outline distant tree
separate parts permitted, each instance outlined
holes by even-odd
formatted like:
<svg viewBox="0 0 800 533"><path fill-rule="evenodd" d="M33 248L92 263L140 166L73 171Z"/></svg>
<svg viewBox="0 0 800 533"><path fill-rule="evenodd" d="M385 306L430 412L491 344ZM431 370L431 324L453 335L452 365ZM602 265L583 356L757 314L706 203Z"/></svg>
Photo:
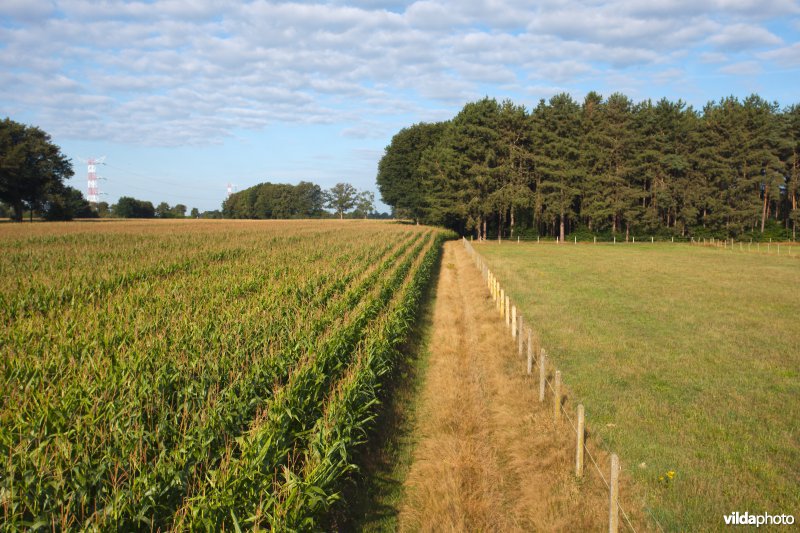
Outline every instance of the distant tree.
<svg viewBox="0 0 800 533"><path fill-rule="evenodd" d="M533 130L531 118L524 106L516 105L508 99L501 103L497 124L498 136L496 148L497 167L494 171L501 189L499 195L502 199L501 206L509 211L509 236L513 238L516 225L519 221L519 214L528 211L533 203L533 195L530 187L533 176L533 160L531 146Z"/></svg>
<svg viewBox="0 0 800 533"><path fill-rule="evenodd" d="M796 241L796 229L800 221L800 209L798 209L798 197L800 193L800 105L791 105L784 114L784 128L787 144L785 148L783 160L785 161L787 178L786 193L786 225L791 227L792 239Z"/></svg>
<svg viewBox="0 0 800 533"><path fill-rule="evenodd" d="M374 210L374 193L370 191L363 191L358 193L356 201L356 213L366 219Z"/></svg>
<svg viewBox="0 0 800 533"><path fill-rule="evenodd" d="M357 191L353 186L347 183L338 183L327 192L326 199L326 205L334 210L341 220L344 214L355 207L357 198Z"/></svg>
<svg viewBox="0 0 800 533"><path fill-rule="evenodd" d="M176 205L172 207L170 211L173 215L174 216L180 218L185 218L187 209L187 206L183 204L176 204Z"/></svg>
<svg viewBox="0 0 800 533"><path fill-rule="evenodd" d="M324 215L324 194L318 185L303 181L296 185L284 184L262 183L233 194L223 202L222 211L226 218L286 219L291 218L316 218Z"/></svg>
<svg viewBox="0 0 800 533"><path fill-rule="evenodd" d="M169 205L167 202L161 202L155 208L155 215L160 218L172 218L173 214Z"/></svg>
<svg viewBox="0 0 800 533"><path fill-rule="evenodd" d="M322 189L316 184L310 182L302 181L294 188L294 200L298 215L304 218L314 218L322 216L325 198Z"/></svg>
<svg viewBox="0 0 800 533"><path fill-rule="evenodd" d="M45 220L54 221L64 221L71 220L75 218L98 218L98 213L91 206L80 191L72 187L66 187L55 193L50 193L42 203L41 215Z"/></svg>
<svg viewBox="0 0 800 533"><path fill-rule="evenodd" d="M445 123L420 123L403 129L394 136L379 163L376 181L383 201L399 212L418 222L425 216L429 198L425 183L426 175L421 171L420 162L424 153L436 145L447 127Z"/></svg>
<svg viewBox="0 0 800 533"><path fill-rule="evenodd" d="M8 206L4 203L0 201L0 218L7 218L9 214L9 210Z"/></svg>
<svg viewBox="0 0 800 533"><path fill-rule="evenodd" d="M578 185L581 177L580 152L580 107L568 94L562 93L551 98L547 104L543 99L532 115L535 125L533 133L534 162L547 218L554 223L558 221L559 242L564 242L566 221L577 216L574 208L575 200L579 193Z"/></svg>
<svg viewBox="0 0 800 533"><path fill-rule="evenodd" d="M199 212L198 208L194 207L193 207L190 214L191 218L198 218L199 216Z"/></svg>
<svg viewBox="0 0 800 533"><path fill-rule="evenodd" d="M111 209L108 202L103 201L96 204L96 208L99 218L107 218L111 216Z"/></svg>
<svg viewBox="0 0 800 533"><path fill-rule="evenodd" d="M498 125L500 106L495 99L485 98L476 102L469 103L448 123L438 142L423 153L419 165L427 197L424 222L450 227L462 232L482 227L487 220L492 219L496 222L499 237L508 214L507 208L510 204L510 196L503 190L503 174L499 172L498 155L501 143Z"/></svg>
<svg viewBox="0 0 800 533"><path fill-rule="evenodd" d="M206 219L220 219L225 218L223 212L219 210L212 210L210 211L205 211L199 214L199 218Z"/></svg>
<svg viewBox="0 0 800 533"><path fill-rule="evenodd" d="M150 201L146 201L138 200L131 197L121 197L113 209L114 215L121 218L153 218L155 215L155 209Z"/></svg>
<svg viewBox="0 0 800 533"><path fill-rule="evenodd" d="M52 143L49 135L37 127L27 126L6 118L0 124L0 199L9 203L13 211L12 220L21 221L25 208L32 210L41 206L49 193L56 193L62 185L64 180L73 175L72 164L61 152L59 147Z"/></svg>

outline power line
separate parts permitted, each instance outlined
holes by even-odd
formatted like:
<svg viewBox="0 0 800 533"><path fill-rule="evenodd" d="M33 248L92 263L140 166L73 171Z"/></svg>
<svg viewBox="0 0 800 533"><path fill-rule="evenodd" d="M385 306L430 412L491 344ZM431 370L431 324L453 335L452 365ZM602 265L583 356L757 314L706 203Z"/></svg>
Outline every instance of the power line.
<svg viewBox="0 0 800 533"><path fill-rule="evenodd" d="M186 187L187 183L179 183L165 180L158 178L154 178L149 175L107 163L103 163L104 165L116 170L144 179L162 184L170 185L178 187ZM217 191L220 189L208 187L200 187L193 185L191 186L195 189L202 189L210 191L212 190Z"/></svg>
<svg viewBox="0 0 800 533"><path fill-rule="evenodd" d="M189 200L193 200L206 202L217 201L222 202L221 198L203 198L191 196L187 196L182 194L179 194L180 197ZM141 191L149 193L155 195L163 195L163 192L154 191L154 190L133 185L124 184L124 188L132 188Z"/></svg>

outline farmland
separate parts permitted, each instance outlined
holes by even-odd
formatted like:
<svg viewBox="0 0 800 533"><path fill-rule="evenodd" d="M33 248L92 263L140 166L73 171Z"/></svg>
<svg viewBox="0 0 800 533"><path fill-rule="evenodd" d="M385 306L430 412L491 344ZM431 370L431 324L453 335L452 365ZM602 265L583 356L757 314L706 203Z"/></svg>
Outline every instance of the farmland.
<svg viewBox="0 0 800 533"><path fill-rule="evenodd" d="M397 344L403 341L446 234L429 228L370 222L274 222L169 221L15 225L0 225L0 391L0 531L32 527L124 529L179 528L209 529L319 527L352 466L352 454L365 439L383 379L390 375Z"/></svg>
<svg viewBox="0 0 800 533"><path fill-rule="evenodd" d="M762 253L674 244L564 245L525 243L476 243L475 248L487 261L538 336L556 366L562 370L573 408L579 402L585 405L591 439L620 454L625 472L632 477L648 514L666 530L719 530L723 515L734 512L799 514L800 433L800 373L800 298L797 291L800 269L796 247L792 256Z"/></svg>

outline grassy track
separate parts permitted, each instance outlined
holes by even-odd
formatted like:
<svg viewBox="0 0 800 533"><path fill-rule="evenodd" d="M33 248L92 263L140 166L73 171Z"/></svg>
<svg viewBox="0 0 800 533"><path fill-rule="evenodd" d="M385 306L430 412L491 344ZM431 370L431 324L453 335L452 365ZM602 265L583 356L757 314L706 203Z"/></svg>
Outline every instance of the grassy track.
<svg viewBox="0 0 800 533"><path fill-rule="evenodd" d="M572 398L585 403L592 436L620 454L625 467L637 481L648 508L666 530L720 529L724 515L734 511L771 514L792 513L800 520L800 261L797 257L759 255L682 245L549 245L486 242L475 249L485 257L563 372Z"/></svg>

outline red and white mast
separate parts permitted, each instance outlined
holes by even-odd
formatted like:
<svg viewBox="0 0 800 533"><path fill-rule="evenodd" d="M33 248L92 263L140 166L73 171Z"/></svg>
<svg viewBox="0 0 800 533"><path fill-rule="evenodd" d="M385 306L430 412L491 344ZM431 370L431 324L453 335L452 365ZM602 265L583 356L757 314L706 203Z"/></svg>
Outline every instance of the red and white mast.
<svg viewBox="0 0 800 533"><path fill-rule="evenodd" d="M98 178L96 172L96 166L103 163L105 156L98 158L90 158L85 160L88 166L88 175L87 179L88 187L88 193L87 198L89 202L95 204L99 202L100 192L98 186Z"/></svg>
<svg viewBox="0 0 800 533"><path fill-rule="evenodd" d="M88 166L88 201L91 203L97 203L99 200L99 193L97 185L96 167L96 163L95 159L91 158L87 160Z"/></svg>

